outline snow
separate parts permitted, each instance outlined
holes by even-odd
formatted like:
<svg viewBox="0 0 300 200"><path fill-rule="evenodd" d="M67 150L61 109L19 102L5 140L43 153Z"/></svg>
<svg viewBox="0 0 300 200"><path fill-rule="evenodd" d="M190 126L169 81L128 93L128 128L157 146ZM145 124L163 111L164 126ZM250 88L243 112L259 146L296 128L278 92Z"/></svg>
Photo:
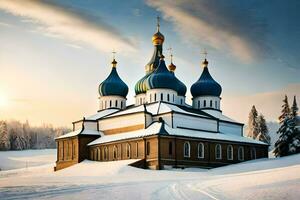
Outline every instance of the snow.
<svg viewBox="0 0 300 200"><path fill-rule="evenodd" d="M237 123L240 123L224 115L219 111L213 110L202 110L205 112L211 115L216 118L221 119L219 120L225 121Z"/></svg>
<svg viewBox="0 0 300 200"><path fill-rule="evenodd" d="M237 135L228 134L220 133L215 133L203 131L194 130L178 128L172 128L165 124L165 129L169 135L190 137L208 139L221 140L237 142L238 142L267 145L266 143L256 140L254 140L250 138ZM158 122L154 122L147 128L134 131L131 131L123 133L110 135L101 135L103 136L90 143L87 145L92 145L99 144L126 139L143 137L158 134L161 128L162 124L162 123Z"/></svg>
<svg viewBox="0 0 300 200"><path fill-rule="evenodd" d="M300 154L282 158L268 159L263 159L212 169L213 170L192 168L182 170L178 169L156 171L152 170L145 170L132 167L127 165L137 160L130 160L106 162L86 161L60 171L54 173L51 165L42 165L38 167L31 167L27 169L21 169L5 171L0 171L0 199L76 199L120 199L124 200L129 199L234 199L273 199L299 199L300 191Z"/></svg>
<svg viewBox="0 0 300 200"><path fill-rule="evenodd" d="M101 118L111 114L115 112L119 111L119 109L115 109L111 108L112 109L108 109L100 111L97 113L91 116L87 117L86 116L86 120L97 120Z"/></svg>
<svg viewBox="0 0 300 200"><path fill-rule="evenodd" d="M100 136L102 134L99 131L87 129L85 128L86 129L81 130L83 129L79 129L72 132L70 132L64 135L60 136L54 139L60 139L64 138L71 137L79 135L96 135Z"/></svg>
<svg viewBox="0 0 300 200"><path fill-rule="evenodd" d="M12 151L0 151L0 171L7 170L37 166L47 164L52 164L55 162L56 158L56 149L46 149L42 150L32 150Z"/></svg>

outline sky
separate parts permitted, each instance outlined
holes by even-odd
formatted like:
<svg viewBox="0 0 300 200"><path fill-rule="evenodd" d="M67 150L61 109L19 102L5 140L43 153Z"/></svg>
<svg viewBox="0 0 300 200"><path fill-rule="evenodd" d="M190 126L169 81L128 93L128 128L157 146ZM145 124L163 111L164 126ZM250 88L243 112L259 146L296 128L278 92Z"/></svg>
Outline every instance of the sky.
<svg viewBox="0 0 300 200"><path fill-rule="evenodd" d="M200 77L202 70L200 64L204 58L204 48L208 53L209 69L214 79L222 85L221 108L224 114L246 124L249 111L254 104L268 121L276 121L280 113L283 96L287 94L291 103L294 95L300 100L300 67L299 63L300 41L300 2L296 0L282 1L249 0L245 1L225 0L147 0L143 1L91 0L51 0L46 1L28 0L0 0L0 119L5 120L14 119L23 121L27 120L34 125L49 123L59 126L71 126L71 122L93 114L98 111L98 86L108 75L111 69L112 51L116 51L117 69L120 76L129 87L127 105L134 103L134 85L145 73L145 65L150 60L153 50L151 39L156 30L156 17L160 15L160 30L165 35L164 50L166 62L170 62L170 53L167 49L171 47L174 55L173 60L177 67L176 75L188 87L187 103L191 103L190 87Z"/></svg>

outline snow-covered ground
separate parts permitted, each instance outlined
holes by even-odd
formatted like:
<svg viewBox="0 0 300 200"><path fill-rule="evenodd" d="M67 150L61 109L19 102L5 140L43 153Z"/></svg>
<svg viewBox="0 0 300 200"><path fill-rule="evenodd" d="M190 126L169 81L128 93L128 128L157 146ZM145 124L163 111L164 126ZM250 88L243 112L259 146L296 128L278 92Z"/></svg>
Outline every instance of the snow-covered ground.
<svg viewBox="0 0 300 200"><path fill-rule="evenodd" d="M204 169L187 169L183 170L179 169L157 171L138 169L127 165L135 160L107 162L100 162L86 161L66 169L57 172L53 172L52 164L43 165L24 169L17 169L0 172L0 199L92 199L190 199L265 199L299 199L300 195L300 155L296 155L278 159L262 159L214 169L210 170Z"/></svg>

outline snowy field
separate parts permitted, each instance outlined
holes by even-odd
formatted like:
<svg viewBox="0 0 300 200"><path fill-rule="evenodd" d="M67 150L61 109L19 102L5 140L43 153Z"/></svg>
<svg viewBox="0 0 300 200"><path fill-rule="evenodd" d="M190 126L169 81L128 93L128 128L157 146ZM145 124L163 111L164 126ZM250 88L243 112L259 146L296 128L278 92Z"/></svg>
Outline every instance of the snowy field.
<svg viewBox="0 0 300 200"><path fill-rule="evenodd" d="M203 169L169 170L156 171L137 169L127 165L135 160L108 162L102 162L85 161L72 167L57 172L53 172L53 163L49 164L26 168L9 170L0 172L0 199L72 199L76 200L89 199L178 199L218 199L222 200L231 199L261 199L265 200L270 199L299 199L300 195L300 155L296 155L278 159L265 159L257 160L210 170ZM6 157L1 155L1 164ZM11 152L7 152L7 157L11 157ZM32 156L34 161L37 154ZM55 158L55 150L52 153ZM31 157L23 155L19 157Z"/></svg>

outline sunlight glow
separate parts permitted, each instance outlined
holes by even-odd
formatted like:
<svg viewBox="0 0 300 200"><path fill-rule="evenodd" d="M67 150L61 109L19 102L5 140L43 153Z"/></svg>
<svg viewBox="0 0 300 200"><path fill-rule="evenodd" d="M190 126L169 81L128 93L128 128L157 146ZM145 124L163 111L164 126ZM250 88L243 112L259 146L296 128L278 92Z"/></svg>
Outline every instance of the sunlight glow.
<svg viewBox="0 0 300 200"><path fill-rule="evenodd" d="M8 104L8 99L4 94L0 94L0 107L6 107Z"/></svg>

